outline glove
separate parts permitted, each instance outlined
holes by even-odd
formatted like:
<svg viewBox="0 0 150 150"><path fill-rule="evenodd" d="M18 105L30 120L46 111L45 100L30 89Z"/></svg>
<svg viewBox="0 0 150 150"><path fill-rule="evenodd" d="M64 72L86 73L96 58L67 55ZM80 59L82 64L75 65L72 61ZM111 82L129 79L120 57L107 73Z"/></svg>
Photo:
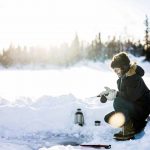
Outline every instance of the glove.
<svg viewBox="0 0 150 150"><path fill-rule="evenodd" d="M101 92L98 96L97 94L97 97L100 97L100 102L102 103L106 103L107 101L106 95L107 97L109 93L109 92L105 87L106 90Z"/></svg>
<svg viewBox="0 0 150 150"><path fill-rule="evenodd" d="M106 95L107 100L110 100L111 101L115 99L117 94L117 91L113 89L108 88L110 87L105 87L106 91L109 93L107 97Z"/></svg>
<svg viewBox="0 0 150 150"><path fill-rule="evenodd" d="M98 95L96 96L99 97L100 97L104 95L105 96L109 94L109 91L106 90L104 91L103 91ZM104 88L106 89L108 87Z"/></svg>

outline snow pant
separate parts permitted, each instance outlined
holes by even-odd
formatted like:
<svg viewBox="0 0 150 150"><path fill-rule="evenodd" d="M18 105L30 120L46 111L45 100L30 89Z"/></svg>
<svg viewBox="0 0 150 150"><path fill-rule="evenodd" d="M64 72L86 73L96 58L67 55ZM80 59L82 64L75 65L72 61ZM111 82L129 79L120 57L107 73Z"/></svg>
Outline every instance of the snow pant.
<svg viewBox="0 0 150 150"><path fill-rule="evenodd" d="M115 99L113 103L113 106L115 111L111 112L105 116L104 120L108 123L109 123L109 120L111 116L118 112L120 112L124 114L125 118L125 124L130 121L132 121L134 125L135 129L137 129L137 130L141 128L145 127L146 124L145 119L148 117L149 113L148 111L144 109L140 106L133 102L128 101L123 99L119 97L115 98Z"/></svg>

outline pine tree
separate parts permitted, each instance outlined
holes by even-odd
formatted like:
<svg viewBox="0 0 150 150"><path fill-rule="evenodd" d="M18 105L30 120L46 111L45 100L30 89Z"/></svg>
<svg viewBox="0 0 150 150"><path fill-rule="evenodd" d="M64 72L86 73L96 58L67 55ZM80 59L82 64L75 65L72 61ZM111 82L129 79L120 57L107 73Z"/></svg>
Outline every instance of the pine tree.
<svg viewBox="0 0 150 150"><path fill-rule="evenodd" d="M145 48L146 60L150 60L150 45L149 36L149 32L150 28L149 27L149 22L148 17L146 14L145 24L146 28L145 33Z"/></svg>

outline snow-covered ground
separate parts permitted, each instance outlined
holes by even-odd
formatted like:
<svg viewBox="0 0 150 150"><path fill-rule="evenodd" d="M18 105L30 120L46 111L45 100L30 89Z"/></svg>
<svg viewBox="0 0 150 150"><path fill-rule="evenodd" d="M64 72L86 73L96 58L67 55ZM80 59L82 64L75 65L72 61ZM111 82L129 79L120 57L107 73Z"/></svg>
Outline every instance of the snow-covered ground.
<svg viewBox="0 0 150 150"><path fill-rule="evenodd" d="M116 89L116 83L117 77L109 67L109 61L104 63L82 62L74 66L67 68L54 68L43 70L38 69L28 70L25 66L23 70L9 69L10 70L1 69L0 78L0 150L73 150L88 149L78 146L70 146L82 143L103 144L110 144L113 150L119 149L136 150L150 150L150 123L148 123L145 129L145 133L143 137L139 139L121 142L116 142L113 138L114 133L121 129L113 128L105 123L103 119L104 115L113 110L112 103L113 102L101 103L98 98L90 98L95 96L104 89L104 85ZM144 79L150 89L150 68L149 70L150 63L143 63L141 58L136 58L129 56L134 60L138 62L146 71ZM85 123L83 127L74 124L74 117L77 108L81 108L85 119ZM94 121L96 120L101 120L101 126L95 126Z"/></svg>

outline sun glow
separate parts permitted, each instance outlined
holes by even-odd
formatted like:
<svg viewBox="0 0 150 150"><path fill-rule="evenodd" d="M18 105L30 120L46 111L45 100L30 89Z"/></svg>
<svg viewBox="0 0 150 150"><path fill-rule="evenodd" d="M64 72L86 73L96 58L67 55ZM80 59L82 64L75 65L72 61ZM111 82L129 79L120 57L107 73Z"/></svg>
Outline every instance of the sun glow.
<svg viewBox="0 0 150 150"><path fill-rule="evenodd" d="M117 112L119 113L115 113L109 120L109 125L110 123L113 127L118 128L122 126L125 122L125 116L121 113Z"/></svg>
<svg viewBox="0 0 150 150"><path fill-rule="evenodd" d="M143 31L143 22L144 18L143 14L134 13L134 9L130 3L126 3L121 0L116 0L115 2L111 0L49 0L0 0L0 22L1 26L0 31L0 39L1 47L7 46L11 43L14 43L16 45L36 45L49 46L50 44L57 45L66 42L70 42L74 37L77 32L81 40L89 41L93 40L98 32L102 32L102 40L108 38L108 35L120 35L124 36L128 34L128 36L135 35L135 36L140 35ZM138 18L142 18L139 21Z"/></svg>

